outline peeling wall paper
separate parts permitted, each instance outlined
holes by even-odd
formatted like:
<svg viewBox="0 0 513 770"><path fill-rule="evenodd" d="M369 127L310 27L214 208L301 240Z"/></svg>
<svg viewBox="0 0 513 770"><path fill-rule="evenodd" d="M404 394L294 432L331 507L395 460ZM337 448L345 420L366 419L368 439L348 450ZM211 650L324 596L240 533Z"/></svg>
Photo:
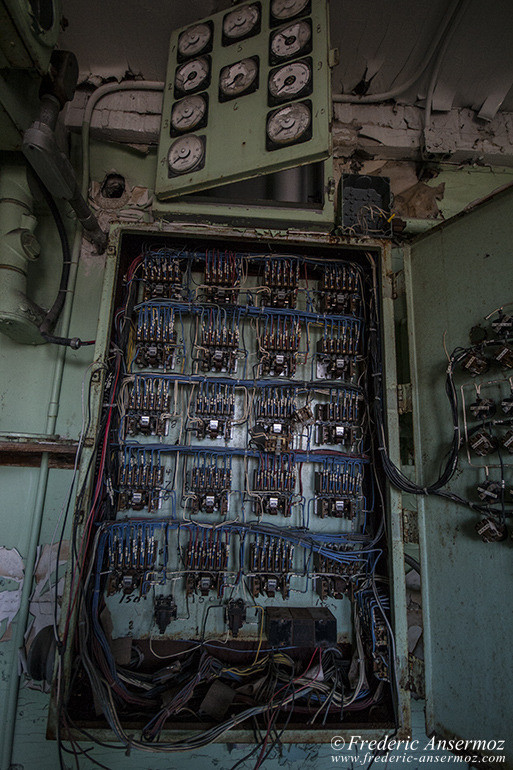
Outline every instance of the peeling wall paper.
<svg viewBox="0 0 513 770"><path fill-rule="evenodd" d="M24 579L24 567L22 558L17 549L10 549L0 546L0 582L1 586L0 595L0 626L6 621L6 627L0 641L8 641L11 637L11 625L14 618L19 610ZM15 584L15 588L8 588L13 583Z"/></svg>
<svg viewBox="0 0 513 770"><path fill-rule="evenodd" d="M38 547L38 556L35 569L35 587L31 597L29 611L31 618L25 636L25 644L29 647L37 633L43 628L54 623L55 589L53 578L56 566L58 543L52 545L46 544ZM57 588L57 595L60 600L64 589L64 577L62 570L67 561L69 552L69 541L63 541L59 556L60 579ZM59 606L57 612L57 620L59 617Z"/></svg>

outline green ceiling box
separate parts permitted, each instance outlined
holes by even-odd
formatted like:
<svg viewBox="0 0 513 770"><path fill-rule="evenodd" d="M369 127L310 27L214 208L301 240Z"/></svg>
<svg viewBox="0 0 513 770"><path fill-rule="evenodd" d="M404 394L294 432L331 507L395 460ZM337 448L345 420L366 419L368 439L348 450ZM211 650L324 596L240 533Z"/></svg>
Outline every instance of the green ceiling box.
<svg viewBox="0 0 513 770"><path fill-rule="evenodd" d="M331 107L329 52L328 6L326 0L260 0L234 7L174 32L171 37L161 128L156 186L157 198L164 200L201 190L326 159L330 153L330 129Z"/></svg>

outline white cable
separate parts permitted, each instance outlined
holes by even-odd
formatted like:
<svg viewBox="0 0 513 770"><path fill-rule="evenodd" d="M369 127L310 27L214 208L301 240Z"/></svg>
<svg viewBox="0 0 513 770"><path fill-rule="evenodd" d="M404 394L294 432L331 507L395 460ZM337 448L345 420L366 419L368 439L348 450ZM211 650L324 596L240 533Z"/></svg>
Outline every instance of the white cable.
<svg viewBox="0 0 513 770"><path fill-rule="evenodd" d="M442 38L449 26L452 18L459 5L461 0L455 0L447 12L430 45L426 54L421 63L410 78L400 85L380 94L369 94L362 96L351 94L334 93L332 96L333 101L337 103L343 103L366 104L382 102L393 98L406 91L419 80L426 70Z"/></svg>

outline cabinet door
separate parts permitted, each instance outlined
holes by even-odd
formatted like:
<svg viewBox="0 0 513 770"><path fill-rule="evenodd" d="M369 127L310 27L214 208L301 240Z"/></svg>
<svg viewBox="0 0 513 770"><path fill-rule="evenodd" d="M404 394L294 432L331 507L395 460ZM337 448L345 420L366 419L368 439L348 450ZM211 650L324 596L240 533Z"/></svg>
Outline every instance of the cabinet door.
<svg viewBox="0 0 513 770"><path fill-rule="evenodd" d="M507 518L509 533L504 542L484 543L474 529L482 516L464 506L434 496L418 497L421 547L425 637L427 731L445 739L458 738L479 741L504 741L508 766L513 766L512 716L513 712L513 668L511 664L511 639L513 628L513 553L511 541L511 518ZM493 310L505 305L505 312L513 315L513 190L509 187L416 239L405 258L412 376L417 482L424 487L436 479L445 461L453 432L450 409L445 392L446 355L443 342L450 353L457 347L469 347L469 331L478 324L489 331L494 317L484 320ZM476 486L487 479L501 479L500 458L496 452L484 458L468 453L464 444L460 451L458 469L450 484L450 490L479 503ZM513 371L492 365L485 374L475 377L459 368L454 376L460 411L460 424L464 424L462 402L464 395L468 417L470 403L476 400L476 384L502 379L507 391ZM513 456L503 449L506 509L513 509ZM469 420L469 429L480 421ZM482 755L493 753L483 748Z"/></svg>

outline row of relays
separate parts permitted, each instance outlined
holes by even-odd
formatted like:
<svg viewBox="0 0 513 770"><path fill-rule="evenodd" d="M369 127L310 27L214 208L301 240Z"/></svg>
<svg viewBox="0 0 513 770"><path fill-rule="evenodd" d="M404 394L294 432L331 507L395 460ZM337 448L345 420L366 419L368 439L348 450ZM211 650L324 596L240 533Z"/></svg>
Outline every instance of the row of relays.
<svg viewBox="0 0 513 770"><path fill-rule="evenodd" d="M289 254L268 254L212 249L203 250L178 245L172 248L148 248L132 265L126 281L131 319L126 346L126 369L119 394L118 471L111 483L119 516L156 515L179 519L212 521L289 519L295 525L307 527L312 520L340 520L346 532L363 532L372 492L365 396L361 383L365 377L364 274L359 262Z"/></svg>

